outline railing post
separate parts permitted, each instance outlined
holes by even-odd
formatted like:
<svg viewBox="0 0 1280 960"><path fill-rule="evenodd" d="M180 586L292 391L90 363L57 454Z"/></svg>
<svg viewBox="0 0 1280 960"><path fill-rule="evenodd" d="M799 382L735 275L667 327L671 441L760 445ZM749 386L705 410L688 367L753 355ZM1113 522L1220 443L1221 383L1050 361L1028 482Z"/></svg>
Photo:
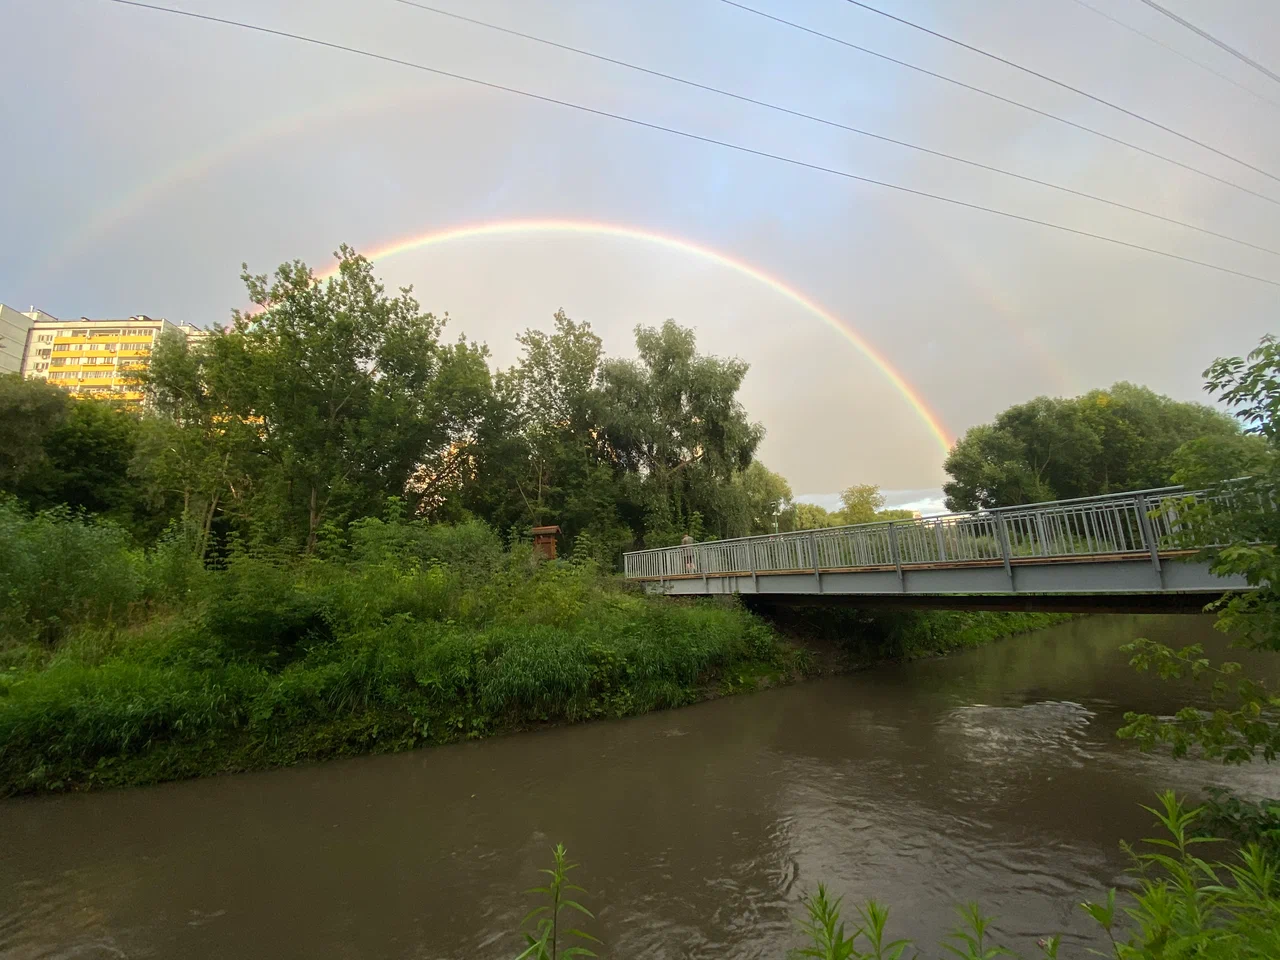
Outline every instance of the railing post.
<svg viewBox="0 0 1280 960"><path fill-rule="evenodd" d="M941 520L935 520L933 524L938 555L939 563L946 563L945 539L942 530L942 524Z"/></svg>
<svg viewBox="0 0 1280 960"><path fill-rule="evenodd" d="M1038 511L1034 515L1034 519L1038 542L1040 556L1045 557L1050 556L1050 543L1046 533L1043 514Z"/></svg>
<svg viewBox="0 0 1280 960"><path fill-rule="evenodd" d="M900 589L905 590L905 585L895 525L891 520L888 526L888 535L890 547L890 551L900 585Z"/></svg>
<svg viewBox="0 0 1280 960"><path fill-rule="evenodd" d="M810 532L808 539L817 590L820 595L823 592L820 571L820 563L817 548L816 535Z"/></svg>
<svg viewBox="0 0 1280 960"><path fill-rule="evenodd" d="M1145 496L1137 496L1135 501L1141 532L1149 551L1153 567L1157 573L1161 573L1161 563L1159 555L1159 546L1149 514L1149 505Z"/></svg>
<svg viewBox="0 0 1280 960"><path fill-rule="evenodd" d="M758 589L757 568L754 549L755 543L754 539L748 539L746 543L754 593L758 593Z"/></svg>
<svg viewBox="0 0 1280 960"><path fill-rule="evenodd" d="M1013 577L1011 563L1011 553L1006 522L1003 513L996 513L997 529L1005 572L1010 584L1010 590L1013 590Z"/></svg>

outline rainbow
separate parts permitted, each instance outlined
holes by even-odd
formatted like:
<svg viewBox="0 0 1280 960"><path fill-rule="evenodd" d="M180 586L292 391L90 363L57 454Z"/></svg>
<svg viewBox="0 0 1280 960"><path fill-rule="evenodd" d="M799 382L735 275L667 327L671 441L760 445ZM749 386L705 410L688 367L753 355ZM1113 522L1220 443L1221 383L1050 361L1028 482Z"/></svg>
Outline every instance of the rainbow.
<svg viewBox="0 0 1280 960"><path fill-rule="evenodd" d="M571 234L622 238L641 241L689 254L732 270L760 283L822 320L846 339L869 361L903 398L927 427L945 455L950 450L953 440L937 415L918 392L889 361L854 329L816 301L758 267L724 253L688 240L631 226L581 220L553 219L523 219L487 222L446 228L395 241L365 254L370 261L378 261L401 254L451 242L474 238L536 234ZM336 266L316 276L320 281L338 273Z"/></svg>

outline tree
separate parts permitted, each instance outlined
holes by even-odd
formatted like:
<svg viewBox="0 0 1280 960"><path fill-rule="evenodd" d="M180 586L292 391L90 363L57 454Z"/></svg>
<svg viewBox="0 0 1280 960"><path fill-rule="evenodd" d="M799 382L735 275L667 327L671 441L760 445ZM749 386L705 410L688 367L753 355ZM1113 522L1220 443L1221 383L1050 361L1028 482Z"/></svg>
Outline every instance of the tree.
<svg viewBox="0 0 1280 960"><path fill-rule="evenodd" d="M344 245L338 253L338 274L321 283L300 260L280 266L272 278L244 273L242 279L261 313L236 312L230 332L216 333L195 352L171 348L155 358L148 386L177 431L199 430L199 437L166 457L151 458L158 486L180 491L187 506L194 495L204 503L206 536L213 513L231 501L242 532L266 545L294 541L313 553L322 525L378 513L386 495L400 495L423 463L438 457L475 427L490 387L483 349L461 341L452 345L440 343L443 321L423 312L407 287L391 298L374 278L369 262Z"/></svg>
<svg viewBox="0 0 1280 960"><path fill-rule="evenodd" d="M1228 594L1210 606L1218 612L1217 627L1232 637L1232 646L1280 654L1280 516L1275 495L1280 482L1280 343L1269 334L1249 356L1218 359L1205 371L1206 390L1217 395L1265 448L1261 456L1251 448L1248 465L1259 470L1253 477L1231 481L1221 489L1231 497L1228 509L1211 502L1194 507L1178 504L1188 526L1212 525L1227 545L1207 551L1211 570L1220 575L1242 575L1254 589L1251 593ZM1171 718L1129 712L1120 735L1135 738L1145 746L1168 744L1177 757L1194 748L1228 762L1243 762L1260 755L1269 762L1280 755L1280 698L1262 679L1241 676L1239 663L1212 664L1198 644L1175 650L1163 644L1140 639L1128 648L1138 669L1156 669L1163 679L1208 675L1214 678L1214 695L1219 705L1208 713L1188 706Z"/></svg>
<svg viewBox="0 0 1280 960"><path fill-rule="evenodd" d="M753 460L746 470L734 475L733 483L741 494L746 515L745 535L773 533L775 520L792 507L792 491L784 477L769 470L759 460Z"/></svg>
<svg viewBox="0 0 1280 960"><path fill-rule="evenodd" d="M45 441L47 464L41 489L32 493L29 498L33 505L42 507L60 504L110 516L127 526L132 525L139 503L135 485L129 479L129 466L134 456L139 430L139 419L135 413L104 401L83 400L71 402L65 420L50 432Z"/></svg>
<svg viewBox="0 0 1280 960"><path fill-rule="evenodd" d="M885 499L878 486L870 484L861 484L848 487L840 495L842 506L840 522L848 525L873 522L877 519L877 513L884 507Z"/></svg>
<svg viewBox="0 0 1280 960"><path fill-rule="evenodd" d="M49 466L46 446L49 435L65 422L71 400L65 392L44 381L23 379L18 373L0 375L0 489L12 493L24 499L31 489L31 481Z"/></svg>
<svg viewBox="0 0 1280 960"><path fill-rule="evenodd" d="M1096 390L1072 399L1038 398L1003 411L992 424L972 427L953 448L944 465L952 479L943 485L949 509L966 510L1096 495L1120 490L1153 488L1169 484L1176 469L1174 453L1185 445L1204 438L1239 438L1240 426L1230 417L1201 404L1178 402L1129 383L1117 383L1108 390Z"/></svg>
<svg viewBox="0 0 1280 960"><path fill-rule="evenodd" d="M734 535L733 516L739 515L730 481L735 473L747 469L763 436L763 427L749 421L737 395L749 366L740 360L699 355L694 332L669 320L660 328L636 327L637 360L605 360L601 369L604 456L623 474L624 518L632 528L642 530L645 544L654 546L677 541L697 516L709 535L720 537Z"/></svg>

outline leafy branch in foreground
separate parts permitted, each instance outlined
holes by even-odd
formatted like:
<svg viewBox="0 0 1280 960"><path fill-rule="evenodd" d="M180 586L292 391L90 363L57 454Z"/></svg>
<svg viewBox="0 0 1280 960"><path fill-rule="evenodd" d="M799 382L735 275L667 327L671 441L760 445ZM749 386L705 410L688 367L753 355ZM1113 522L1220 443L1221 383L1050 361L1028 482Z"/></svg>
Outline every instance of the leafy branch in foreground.
<svg viewBox="0 0 1280 960"><path fill-rule="evenodd" d="M1268 335L1248 357L1218 359L1205 373L1207 391L1218 395L1260 446L1260 452L1248 460L1249 479L1223 478L1208 503L1171 502L1161 508L1176 511L1175 530L1209 532L1220 547L1205 551L1212 571L1219 576L1243 578L1253 589L1248 593L1228 594L1205 608L1217 613L1216 628L1231 636L1233 647L1280 653L1280 516L1276 495L1280 480L1280 342ZM1213 677L1212 710L1186 706L1170 718L1130 712L1119 735L1137 740L1144 750L1163 743L1179 757L1194 749L1225 762L1246 762L1259 755L1269 762L1280 755L1280 697L1259 678L1243 676L1238 662L1213 664L1197 644L1178 650L1145 639L1125 647L1138 670L1155 670L1163 679Z"/></svg>
<svg viewBox="0 0 1280 960"><path fill-rule="evenodd" d="M544 868L539 871L551 878L546 885L532 888L525 892L543 895L549 902L537 907L524 918L521 927L536 920L533 932L526 933L527 947L516 960L556 960L573 957L596 957L595 953L587 947L579 945L561 947L562 942L569 938L600 944L597 938L579 929L567 926L560 917L565 910L572 910L594 920L594 915L578 901L571 898L571 894L587 892L582 887L569 882L567 875L579 865L568 862L564 845L558 843L553 852L554 861L552 869Z"/></svg>

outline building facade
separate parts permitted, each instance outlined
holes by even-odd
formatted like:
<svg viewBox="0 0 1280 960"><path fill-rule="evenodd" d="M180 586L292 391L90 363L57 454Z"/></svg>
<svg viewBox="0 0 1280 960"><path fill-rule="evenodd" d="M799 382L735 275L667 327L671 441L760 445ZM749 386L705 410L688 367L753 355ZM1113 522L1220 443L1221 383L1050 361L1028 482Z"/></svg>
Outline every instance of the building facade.
<svg viewBox="0 0 1280 960"><path fill-rule="evenodd" d="M33 324L38 321L53 321L57 319L32 307L30 311L21 312L0 302L0 375L20 372L22 368L28 333Z"/></svg>
<svg viewBox="0 0 1280 960"><path fill-rule="evenodd" d="M92 320L62 321L50 319L33 321L28 331L21 371L24 377L43 379L80 397L140 404L144 396L136 373L148 366L157 339L166 332L185 333L180 327L165 320L140 315L124 320Z"/></svg>

